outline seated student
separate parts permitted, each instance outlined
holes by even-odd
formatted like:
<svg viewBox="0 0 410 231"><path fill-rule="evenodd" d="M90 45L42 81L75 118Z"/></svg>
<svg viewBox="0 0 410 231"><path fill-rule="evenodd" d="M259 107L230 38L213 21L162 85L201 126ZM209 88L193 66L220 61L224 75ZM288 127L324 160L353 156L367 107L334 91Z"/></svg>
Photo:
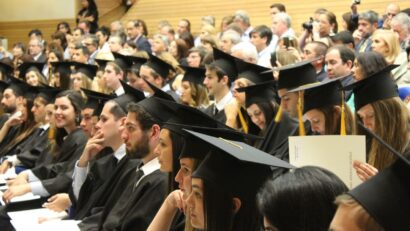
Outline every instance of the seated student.
<svg viewBox="0 0 410 231"><path fill-rule="evenodd" d="M352 89L355 96L356 120L363 123L366 128L376 134L388 144L398 151L403 153L409 149L410 142L409 135L409 114L405 105L398 96L397 86L391 77L390 70L396 66L390 65L381 71L353 84L345 87L345 89ZM354 165L360 179L365 180L376 174L378 170L381 170L389 166L394 162L395 158L373 138L370 140L370 146L367 152L367 164L356 161ZM366 134L363 129L359 128L357 130L359 134Z"/></svg>
<svg viewBox="0 0 410 231"><path fill-rule="evenodd" d="M201 109L205 109L209 105L209 101L208 94L207 90L203 83L205 76L205 69L201 68L192 67L186 66L181 65L180 67L185 70L181 83L181 90L180 103L191 106L197 108Z"/></svg>
<svg viewBox="0 0 410 231"><path fill-rule="evenodd" d="M11 87L7 88L16 92L20 91L23 96L22 100L16 103L16 111L14 116L10 116L3 126L0 131L0 148L1 146L0 156L3 157L15 154L19 145L23 145L31 140L32 136L38 125L35 120L33 113L31 110L33 103L35 93L30 91L30 86L26 83L16 78L12 78ZM19 113L20 115L16 114Z"/></svg>
<svg viewBox="0 0 410 231"><path fill-rule="evenodd" d="M307 85L294 89L288 92L303 92L303 113L304 115L310 123L312 132L321 135L347 135L355 134L355 127L353 114L348 106L344 103L344 92L340 90L342 86L340 81L343 77L320 83Z"/></svg>
<svg viewBox="0 0 410 231"><path fill-rule="evenodd" d="M71 62L53 62L51 63L52 67L52 77L49 78L49 86L59 88L63 90L68 90L70 86L71 78L70 80L71 70Z"/></svg>
<svg viewBox="0 0 410 231"><path fill-rule="evenodd" d="M47 112L47 105L53 106L54 98L59 91L59 89L51 88L38 88L39 93L37 95L34 99L34 102L31 111L33 114L35 121L39 126L26 141L18 145L12 156L8 156L3 162L0 167L0 172L3 173L7 171L11 166L17 167L20 169L29 169L35 167L37 163L43 162L41 156L46 154L50 144L49 142L50 122L50 117L46 116Z"/></svg>
<svg viewBox="0 0 410 231"><path fill-rule="evenodd" d="M211 146L211 151L192 175L192 190L187 200L191 223L194 228L204 230L257 230L262 220L257 211L255 200L256 200L256 194L262 184L271 172L270 166L285 168L293 168L287 162L283 161L243 143L191 132L191 133Z"/></svg>
<svg viewBox="0 0 410 231"><path fill-rule="evenodd" d="M264 230L289 231L296 231L298 230L311 231L327 230L337 208L334 202L336 197L348 191L348 189L341 179L331 172L319 167L308 166L295 169L280 176L275 179L268 180L259 192L257 201L259 209L264 218Z"/></svg>
<svg viewBox="0 0 410 231"><path fill-rule="evenodd" d="M70 89L78 91L81 91L81 88L92 90L92 81L94 78L96 74L98 67L95 65L73 62L74 70L75 70L73 74L71 75L72 83Z"/></svg>
<svg viewBox="0 0 410 231"><path fill-rule="evenodd" d="M25 62L18 67L19 71L19 75L20 79L24 79L28 85L33 86L40 86L40 84L46 84L47 82L46 77L45 77L40 73L43 69L44 63L29 62Z"/></svg>
<svg viewBox="0 0 410 231"><path fill-rule="evenodd" d="M158 210L164 199L166 194L167 179L166 175L160 172L157 156L153 151L158 142L160 130L159 124L166 120L170 115L169 111L158 97L149 97L137 103L130 103L127 108L128 112L123 132L121 136L125 144L127 153L133 158L139 158L142 162L141 166L136 169L130 169L126 175L115 183L122 187L116 187L109 196L102 211L92 214L79 223L79 227L83 230L91 230L97 228L100 230L127 230L131 228L141 230L145 230Z"/></svg>
<svg viewBox="0 0 410 231"><path fill-rule="evenodd" d="M4 193L3 198L5 202L10 202L11 199L17 196L22 195L28 192L45 197L63 191L67 191L71 183L71 173L74 167L74 161L78 158L82 151L87 140L82 129L78 127L81 108L83 104L83 100L80 94L71 90L67 90L57 94L55 102L55 122L57 129L56 144L59 148L53 159L51 164L39 166L35 168L21 172L15 179L10 181L8 190Z"/></svg>
<svg viewBox="0 0 410 231"><path fill-rule="evenodd" d="M402 155L380 138L380 145L387 150L390 150L390 155L394 155L397 159L393 164L381 171L375 176L354 188L346 194L340 196L335 200L338 207L330 226L329 231L348 230L377 231L392 230L408 230L410 227L410 220L407 218L410 213L410 201L408 196L410 192L409 178L410 174L410 165L409 152ZM368 132L373 138L375 133Z"/></svg>

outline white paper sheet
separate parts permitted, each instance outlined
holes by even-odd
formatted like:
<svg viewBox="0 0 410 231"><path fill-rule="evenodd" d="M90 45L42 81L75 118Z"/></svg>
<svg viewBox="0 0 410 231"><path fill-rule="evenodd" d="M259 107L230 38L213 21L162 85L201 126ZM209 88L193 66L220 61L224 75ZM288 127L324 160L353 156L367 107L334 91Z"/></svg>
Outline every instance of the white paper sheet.
<svg viewBox="0 0 410 231"><path fill-rule="evenodd" d="M365 136L336 136L338 135L330 136L324 136L301 136L289 137L289 152L290 164L300 167L309 165L322 167L329 170L334 173L351 189L361 183L360 179L357 176L354 168L353 167L353 161L358 160L364 162L366 161Z"/></svg>
<svg viewBox="0 0 410 231"><path fill-rule="evenodd" d="M17 202L33 200L38 199L41 197L37 195L34 195L34 194L30 192L23 195L15 197L11 199L10 203ZM3 192L0 191L0 202L3 206L5 204L3 200Z"/></svg>

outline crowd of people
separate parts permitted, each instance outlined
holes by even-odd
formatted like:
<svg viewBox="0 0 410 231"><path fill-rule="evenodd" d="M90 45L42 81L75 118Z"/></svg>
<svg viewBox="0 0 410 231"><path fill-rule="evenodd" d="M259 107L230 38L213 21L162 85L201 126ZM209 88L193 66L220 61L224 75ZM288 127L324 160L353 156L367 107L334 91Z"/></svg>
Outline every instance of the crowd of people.
<svg viewBox="0 0 410 231"><path fill-rule="evenodd" d="M7 212L35 209L41 206L53 211L65 212L63 218L79 221L74 230L147 230L151 231L178 230L247 230L334 230L408 230L410 209L410 113L410 12L393 3L388 4L382 15L372 10L359 10L359 4L354 2L340 20L329 9L321 8L312 13L311 20L296 28L282 3L270 5L271 23L253 26L247 11L239 10L223 18L218 28L214 16L202 16L200 34L194 38L189 19L181 19L175 28L165 19L160 19L156 33L149 33L144 20L114 21L108 26L99 26L97 6L93 0L82 0L75 27L66 22L58 23L55 32L48 41L37 28L30 31L28 45L21 42L14 44L11 51L0 50L0 85L2 114L0 118L0 174L17 173L16 177L8 180L2 196L4 203L0 208L0 230L15 230ZM366 162L354 160L352 164L362 183L351 189L334 173L325 168L313 166L295 167L289 164L289 136L361 135L366 137ZM41 196L33 201L16 203L12 200L28 193ZM46 223L49 218L43 217L40 221ZM131 6L134 1L123 1Z"/></svg>

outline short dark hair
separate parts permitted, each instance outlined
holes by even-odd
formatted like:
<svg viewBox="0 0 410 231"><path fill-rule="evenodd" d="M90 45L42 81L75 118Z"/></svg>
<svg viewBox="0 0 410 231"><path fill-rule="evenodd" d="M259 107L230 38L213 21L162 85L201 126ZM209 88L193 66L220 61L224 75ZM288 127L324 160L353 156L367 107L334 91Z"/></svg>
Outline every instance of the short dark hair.
<svg viewBox="0 0 410 231"><path fill-rule="evenodd" d="M187 31L190 32L191 32L191 24L189 20L185 18L184 18L179 21L183 21L187 23Z"/></svg>
<svg viewBox="0 0 410 231"><path fill-rule="evenodd" d="M110 30L109 28L105 26L100 26L102 27L98 28L96 32L100 32L105 36L109 37L111 34Z"/></svg>
<svg viewBox="0 0 410 231"><path fill-rule="evenodd" d="M353 51L349 48L343 45L337 45L333 46L328 49L328 53L332 50L338 50L343 63L350 61L353 63L355 59L355 55Z"/></svg>
<svg viewBox="0 0 410 231"><path fill-rule="evenodd" d="M147 131L152 128L153 125L158 123L154 117L148 112L144 109L144 107L136 103L132 102L127 105L127 109L128 113L135 113L136 115L136 119L138 122L140 126L143 131Z"/></svg>
<svg viewBox="0 0 410 231"><path fill-rule="evenodd" d="M83 29L78 27L75 27L73 31L75 32L75 31L79 30L81 35L84 35L85 33Z"/></svg>
<svg viewBox="0 0 410 231"><path fill-rule="evenodd" d="M367 21L371 24L378 23L378 13L372 10L368 10L368 11L361 12L359 15L359 20L363 20Z"/></svg>
<svg viewBox="0 0 410 231"><path fill-rule="evenodd" d="M113 100L110 100L106 102L109 103L109 102L113 104L113 105L109 111L114 117L117 121L119 119L127 116L127 114L118 103Z"/></svg>
<svg viewBox="0 0 410 231"><path fill-rule="evenodd" d="M354 49L355 45L354 39L352 35L349 31L342 31L338 33L331 37L332 42L334 43L339 41L346 45L348 44L352 44Z"/></svg>
<svg viewBox="0 0 410 231"><path fill-rule="evenodd" d="M308 44L315 44L315 46L314 50L316 54L316 57L325 56L327 51L329 47L328 45L320 41L313 41Z"/></svg>
<svg viewBox="0 0 410 231"><path fill-rule="evenodd" d="M42 32L40 31L42 30L36 29L31 29L33 30L29 31L28 35L29 37L33 35L33 34L37 36L43 36Z"/></svg>
<svg viewBox="0 0 410 231"><path fill-rule="evenodd" d="M250 37L251 37L253 33L258 33L258 35L262 38L267 38L266 43L266 45L269 45L272 38L272 32L270 28L265 25L261 25L256 27L249 33Z"/></svg>
<svg viewBox="0 0 410 231"><path fill-rule="evenodd" d="M206 64L206 68L212 71L216 71L215 72L217 76L219 82L224 76L227 76L228 80L228 84L227 84L230 89L232 83L230 78L228 76L226 72L219 67L213 62L211 63L207 65Z"/></svg>
<svg viewBox="0 0 410 231"><path fill-rule="evenodd" d="M276 8L281 12L286 12L286 8L284 4L279 3L275 3L271 5L270 8L273 9L271 8Z"/></svg>
<svg viewBox="0 0 410 231"><path fill-rule="evenodd" d="M259 209L262 214L269 222L272 225L279 230L286 230L290 231L301 230L309 231L318 230L327 230L336 211L337 207L334 201L336 197L348 191L346 185L333 173L325 169L318 167L307 166L305 167L297 168L278 177L272 180L268 180L257 195L257 201ZM315 219L305 219L308 217L315 217Z"/></svg>
<svg viewBox="0 0 410 231"><path fill-rule="evenodd" d="M80 43L77 43L75 46L75 50L80 50L82 51L84 55L88 55L89 57L90 53L90 52L88 48Z"/></svg>

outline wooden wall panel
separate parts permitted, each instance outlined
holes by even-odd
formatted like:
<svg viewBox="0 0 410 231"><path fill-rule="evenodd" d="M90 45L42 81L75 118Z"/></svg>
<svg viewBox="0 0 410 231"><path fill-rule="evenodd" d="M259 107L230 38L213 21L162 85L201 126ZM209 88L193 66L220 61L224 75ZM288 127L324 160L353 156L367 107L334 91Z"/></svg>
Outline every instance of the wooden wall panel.
<svg viewBox="0 0 410 231"><path fill-rule="evenodd" d="M17 42L24 42L26 45L28 42L28 34L31 29L37 28L41 30L46 41L51 41L51 35L56 31L56 27L58 23L62 21L66 21L70 24L71 28L75 27L75 19L60 19L58 20L41 20L35 21L13 22L0 22L0 35L8 39L8 48L11 49L13 44Z"/></svg>
<svg viewBox="0 0 410 231"><path fill-rule="evenodd" d="M95 0L96 3L99 11L99 15L102 16L106 14L116 8L121 4L121 0Z"/></svg>
<svg viewBox="0 0 410 231"><path fill-rule="evenodd" d="M269 6L276 1L266 0L256 0L252 1L246 0L209 0L205 1L193 0L180 0L176 1L160 0L139 0L128 12L122 19L124 21L139 18L144 19L148 25L149 30L151 37L157 30L157 23L163 19L167 19L175 28L180 18L188 18L192 24L192 29L195 34L200 30L200 17L206 15L212 15L216 17L216 27L219 28L221 20L225 15L233 14L236 10L241 9L248 11L253 26L264 24L270 26L271 22L271 18L269 14ZM293 28L297 31L301 31L301 24L309 19L309 18L317 8L326 8L333 11L337 15L339 23L341 20L341 15L345 12L350 11L350 0L331 0L327 1L321 0L286 0L281 2L286 5L288 12L292 18L293 24ZM359 10L372 9L379 13L384 13L387 2L382 0L362 0L362 4L359 6ZM403 9L410 7L410 1L405 0L396 1Z"/></svg>

